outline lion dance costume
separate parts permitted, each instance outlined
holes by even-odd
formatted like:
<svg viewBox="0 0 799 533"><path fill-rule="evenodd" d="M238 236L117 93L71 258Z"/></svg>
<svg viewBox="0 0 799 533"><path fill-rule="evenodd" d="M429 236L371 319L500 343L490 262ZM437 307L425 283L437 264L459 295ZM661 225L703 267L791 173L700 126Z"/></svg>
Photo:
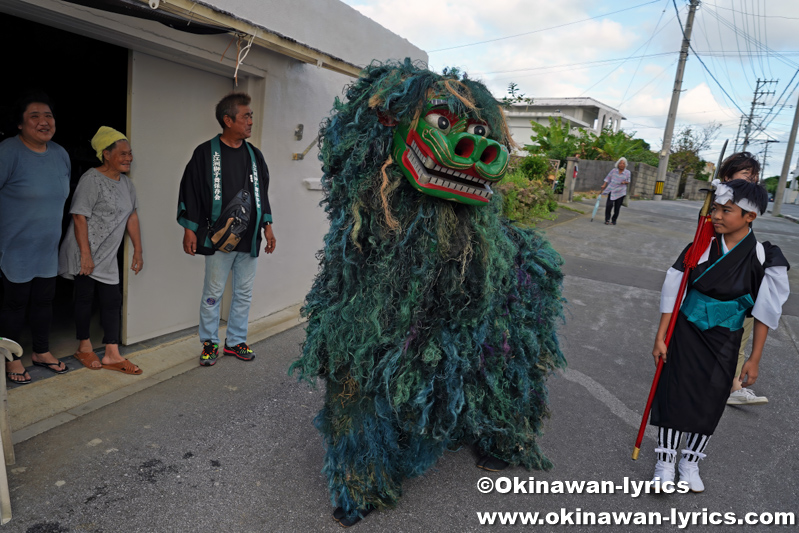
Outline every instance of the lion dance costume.
<svg viewBox="0 0 799 533"><path fill-rule="evenodd" d="M527 468L551 468L535 441L548 411L545 378L554 368L566 366L555 332L562 315L560 257L539 234L501 219L502 199L490 189L507 171L511 139L501 108L485 86L454 70L441 75L405 62L372 65L346 91L346 101L336 100L333 114L322 125L320 134L325 208L331 224L324 248L318 255L322 266L302 310L308 321L302 356L290 369L309 381L321 376L326 386L325 405L314 421L326 444L324 471L338 516L357 517L360 511L394 506L401 496L401 480L425 473L447 449L473 444L481 452Z"/></svg>

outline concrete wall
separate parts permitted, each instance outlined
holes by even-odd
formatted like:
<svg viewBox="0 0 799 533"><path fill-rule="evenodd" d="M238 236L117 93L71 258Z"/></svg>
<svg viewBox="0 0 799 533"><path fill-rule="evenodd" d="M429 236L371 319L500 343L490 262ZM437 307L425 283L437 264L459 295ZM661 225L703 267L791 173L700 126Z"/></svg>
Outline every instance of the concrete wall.
<svg viewBox="0 0 799 533"><path fill-rule="evenodd" d="M586 191L598 191L601 187L604 180L607 175L614 166L615 162L609 161L580 160L578 164L578 176L575 185L575 191L581 192Z"/></svg>
<svg viewBox="0 0 799 533"><path fill-rule="evenodd" d="M607 175L614 166L615 162L591 160L580 160L577 180L575 186L575 192L598 191ZM628 186L628 193L633 197L651 199L654 194L657 168L641 163L632 163L629 168L631 172L631 182ZM663 199L676 199L679 182L679 174L670 172L666 176Z"/></svg>
<svg viewBox="0 0 799 533"><path fill-rule="evenodd" d="M240 18L277 32L310 46L352 63L363 66L369 64L372 60L401 59L406 57L427 59L427 54L403 38L393 33L346 4L337 0L202 0L200 3L229 12Z"/></svg>
<svg viewBox="0 0 799 533"><path fill-rule="evenodd" d="M708 181L698 180L689 175L686 181L686 186L682 196L683 199L692 200L704 200L706 196L706 192L701 191L701 189L706 189L710 188L710 184Z"/></svg>
<svg viewBox="0 0 799 533"><path fill-rule="evenodd" d="M648 198L652 198L654 194L657 174L657 168L643 163L636 163L631 165L634 176L631 184L633 197ZM663 195L663 199L671 200L676 199L679 185L679 173L667 172L666 174Z"/></svg>

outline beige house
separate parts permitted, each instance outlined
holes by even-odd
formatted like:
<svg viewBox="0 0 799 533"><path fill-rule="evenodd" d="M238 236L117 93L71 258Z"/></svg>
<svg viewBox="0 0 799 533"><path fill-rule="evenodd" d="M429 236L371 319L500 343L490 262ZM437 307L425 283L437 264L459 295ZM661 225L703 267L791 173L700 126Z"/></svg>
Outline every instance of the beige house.
<svg viewBox="0 0 799 533"><path fill-rule="evenodd" d="M523 146L531 143L532 129L530 123L533 121L548 126L550 117L559 118L571 128L580 128L599 134L604 128L609 128L616 133L620 128L621 121L626 119L618 110L592 98L575 97L565 98L534 98L532 103L516 103L506 110L507 121L514 141Z"/></svg>
<svg viewBox="0 0 799 533"><path fill-rule="evenodd" d="M87 143L100 124L126 131L135 153L131 175L138 192L145 269L137 276L124 276L123 343L130 344L197 325L203 274L203 258L186 256L181 249L183 230L175 221L179 180L194 148L221 131L212 114L216 101L235 88L251 94L256 118L251 141L263 151L271 174L269 191L278 246L273 256L261 253L250 319L255 320L302 302L317 270L316 254L328 224L319 203L322 196L316 185L321 172L315 138L321 120L330 113L334 99L366 63L377 60L409 58L426 61L427 53L337 0L3 0L0 4L1 43L5 49L0 103L12 101L27 87L41 87L55 100L58 131L53 139L67 149L73 161L73 183L93 162ZM60 289L56 304L56 324L70 322L69 291ZM128 249L122 264L129 266ZM74 349L70 327L68 343Z"/></svg>

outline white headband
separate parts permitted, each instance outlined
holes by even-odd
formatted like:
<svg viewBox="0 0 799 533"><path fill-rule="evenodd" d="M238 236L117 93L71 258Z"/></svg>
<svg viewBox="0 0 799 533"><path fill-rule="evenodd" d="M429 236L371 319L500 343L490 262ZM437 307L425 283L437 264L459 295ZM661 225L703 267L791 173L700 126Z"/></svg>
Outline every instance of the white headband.
<svg viewBox="0 0 799 533"><path fill-rule="evenodd" d="M755 212L759 215L763 214L753 201L743 197L736 202L733 201L733 190L727 185L723 183L718 179L712 180L712 185L715 186L715 202L723 205L730 201L741 208L746 211L751 211Z"/></svg>

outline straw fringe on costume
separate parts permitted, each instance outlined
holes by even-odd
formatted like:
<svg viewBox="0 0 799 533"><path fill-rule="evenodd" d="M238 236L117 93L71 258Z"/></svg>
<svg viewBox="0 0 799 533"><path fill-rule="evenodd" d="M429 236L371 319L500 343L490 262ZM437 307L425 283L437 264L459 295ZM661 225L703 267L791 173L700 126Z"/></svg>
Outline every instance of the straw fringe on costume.
<svg viewBox="0 0 799 533"><path fill-rule="evenodd" d="M514 465L546 469L552 466L536 443L548 410L545 380L549 372L566 364L556 338L556 325L562 316L560 257L538 232L517 227L501 218L502 198L496 194L489 205L478 207L445 201L417 192L390 158L394 123L416 120L431 89L456 113L477 112L504 144L511 143L500 107L484 86L452 72L441 76L407 62L370 65L346 91L346 101L336 101L333 115L322 124L320 145L325 196L322 202L331 223L324 249L319 252L320 270L302 310L308 321L302 356L290 369L312 383L319 375L326 385L325 405L315 420L327 447L324 468L334 505L354 516L358 508L394 506L401 494L401 479L424 473L448 449L475 443L482 453L492 453Z"/></svg>

